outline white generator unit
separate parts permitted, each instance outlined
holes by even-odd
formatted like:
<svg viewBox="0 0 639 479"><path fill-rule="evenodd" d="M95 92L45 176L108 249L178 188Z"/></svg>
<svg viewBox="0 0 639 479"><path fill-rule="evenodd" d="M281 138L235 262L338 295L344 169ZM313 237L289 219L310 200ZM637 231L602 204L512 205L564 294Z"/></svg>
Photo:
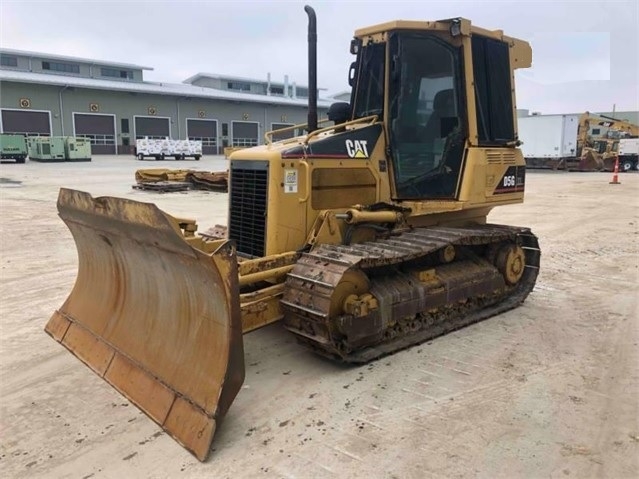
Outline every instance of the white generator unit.
<svg viewBox="0 0 639 479"><path fill-rule="evenodd" d="M172 157L176 160L183 160L187 158L192 158L196 160L200 159L202 155L202 142L199 140L172 140L168 138L160 139L153 139L146 138L136 140L136 144L135 155L139 161L148 158L153 158L156 160L163 160L168 157Z"/></svg>

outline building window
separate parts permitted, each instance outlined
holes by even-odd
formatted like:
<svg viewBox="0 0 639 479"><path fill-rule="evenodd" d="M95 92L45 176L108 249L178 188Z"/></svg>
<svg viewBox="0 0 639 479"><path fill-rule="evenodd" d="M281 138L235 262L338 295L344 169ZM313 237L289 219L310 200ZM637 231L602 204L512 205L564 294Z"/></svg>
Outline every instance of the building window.
<svg viewBox="0 0 639 479"><path fill-rule="evenodd" d="M284 95L284 88L279 86L271 86L270 91L271 89L271 94L276 95Z"/></svg>
<svg viewBox="0 0 639 479"><path fill-rule="evenodd" d="M121 121L121 132L124 133L128 134L130 132L129 129L129 119L127 118L122 118Z"/></svg>
<svg viewBox="0 0 639 479"><path fill-rule="evenodd" d="M599 128L593 128L592 131L592 135L600 135L601 133L601 129Z"/></svg>
<svg viewBox="0 0 639 479"><path fill-rule="evenodd" d="M233 138L233 146L236 147L250 147L257 146L259 141L255 138Z"/></svg>
<svg viewBox="0 0 639 479"><path fill-rule="evenodd" d="M42 64L42 69L45 70L60 72L69 73L79 74L80 72L79 65L75 64L55 62L43 61Z"/></svg>
<svg viewBox="0 0 639 479"><path fill-rule="evenodd" d="M99 134L77 134L74 136L81 138L85 138L89 140L92 145L111 146L115 145L115 135Z"/></svg>
<svg viewBox="0 0 639 479"><path fill-rule="evenodd" d="M133 79L133 72L130 70L122 70L111 68L101 68L101 76L108 77L124 79Z"/></svg>
<svg viewBox="0 0 639 479"><path fill-rule="evenodd" d="M13 67L18 67L17 58L18 57L5 55L0 55L0 63L2 66Z"/></svg>
<svg viewBox="0 0 639 479"><path fill-rule="evenodd" d="M228 123L222 123L222 136L226 137L227 135L228 137Z"/></svg>
<svg viewBox="0 0 639 479"><path fill-rule="evenodd" d="M246 91L250 91L250 85L249 83L241 82L233 82L229 81L231 82L227 82L227 87L229 90Z"/></svg>
<svg viewBox="0 0 639 479"><path fill-rule="evenodd" d="M194 141L201 141L203 147L217 147L217 138L213 137L202 137L188 136L187 140Z"/></svg>

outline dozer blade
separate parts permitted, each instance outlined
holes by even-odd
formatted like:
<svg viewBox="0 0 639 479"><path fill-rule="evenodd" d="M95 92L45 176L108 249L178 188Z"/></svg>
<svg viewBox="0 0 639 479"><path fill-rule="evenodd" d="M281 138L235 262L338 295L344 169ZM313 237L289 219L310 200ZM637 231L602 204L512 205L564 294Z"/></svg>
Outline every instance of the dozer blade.
<svg viewBox="0 0 639 479"><path fill-rule="evenodd" d="M200 460L206 460L217 425L234 399L244 379L243 341L239 305L237 262L233 243L225 242L213 254L207 254L189 245L184 239L175 221L154 205L110 197L93 198L87 193L61 188L58 200L59 214L71 231L78 251L79 269L75 286L62 307L54 313L45 330L143 411Z"/></svg>

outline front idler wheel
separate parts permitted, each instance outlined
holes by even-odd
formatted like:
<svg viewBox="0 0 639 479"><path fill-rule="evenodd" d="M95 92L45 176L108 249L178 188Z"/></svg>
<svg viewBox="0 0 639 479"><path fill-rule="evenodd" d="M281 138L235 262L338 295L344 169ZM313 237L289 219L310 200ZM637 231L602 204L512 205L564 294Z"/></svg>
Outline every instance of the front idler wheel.
<svg viewBox="0 0 639 479"><path fill-rule="evenodd" d="M523 275L525 267L525 255L521 246L513 243L509 243L500 247L496 253L494 263L497 268L503 276L507 284L512 285L517 284Z"/></svg>

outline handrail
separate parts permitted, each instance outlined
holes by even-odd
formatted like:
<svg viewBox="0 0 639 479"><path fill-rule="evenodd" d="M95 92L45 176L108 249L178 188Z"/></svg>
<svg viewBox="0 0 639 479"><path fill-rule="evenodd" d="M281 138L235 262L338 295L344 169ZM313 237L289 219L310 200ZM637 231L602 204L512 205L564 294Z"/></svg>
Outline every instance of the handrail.
<svg viewBox="0 0 639 479"><path fill-rule="evenodd" d="M306 135L305 142L307 144L311 138L320 134L326 132L333 130L337 128L342 128L353 125L367 122L371 124L378 120L378 115L372 115L370 116L364 117L353 120L335 125L316 130Z"/></svg>
<svg viewBox="0 0 639 479"><path fill-rule="evenodd" d="M307 128L309 124L305 123L301 123L303 124L298 124L282 128L275 130L271 130L264 133L265 145L269 145L273 143L272 137L274 133L280 133L292 130L299 128ZM318 124L329 122L328 118L318 119Z"/></svg>
<svg viewBox="0 0 639 479"><path fill-rule="evenodd" d="M299 203L306 203L310 197L311 183L310 168L308 163L304 160L301 159L297 162L304 167L305 171L305 188L306 188L304 197L299 198Z"/></svg>
<svg viewBox="0 0 639 479"><path fill-rule="evenodd" d="M308 143L309 139L321 133L327 132L338 128L342 128L353 125L367 122L371 124L378 120L378 115L371 115L369 116L360 118L343 123L322 128L307 134L304 143ZM308 123L304 123L269 131L264 134L265 144L270 146L273 142L272 137L274 133L280 133L292 130L298 128L302 129L307 127ZM322 124L331 121L326 118L318 120L318 124ZM293 138L282 140L287 141L293 140Z"/></svg>

